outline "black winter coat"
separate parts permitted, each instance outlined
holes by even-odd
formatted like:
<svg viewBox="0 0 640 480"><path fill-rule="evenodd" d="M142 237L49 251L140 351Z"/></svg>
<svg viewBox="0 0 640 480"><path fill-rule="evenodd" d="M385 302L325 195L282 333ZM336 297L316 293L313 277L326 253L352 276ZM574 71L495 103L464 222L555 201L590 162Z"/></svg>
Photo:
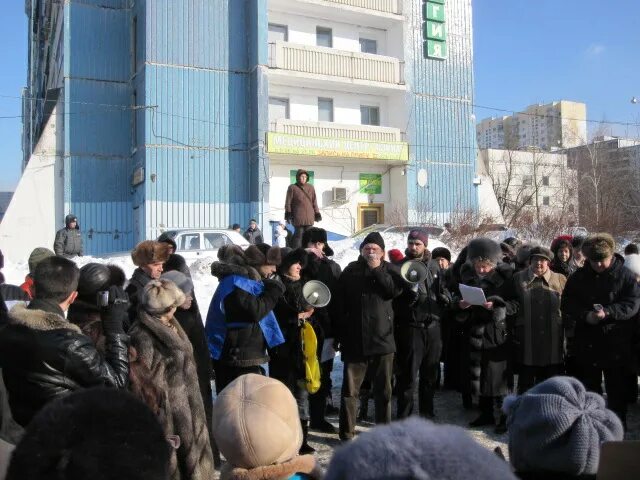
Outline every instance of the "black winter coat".
<svg viewBox="0 0 640 480"><path fill-rule="evenodd" d="M77 256L83 256L83 246L82 237L78 227L71 229L66 227L57 231L54 243L54 251L56 255L67 257L69 258Z"/></svg>
<svg viewBox="0 0 640 480"><path fill-rule="evenodd" d="M405 288L402 294L393 300L393 304L396 326L428 326L434 321L440 321L441 315L443 311L443 299L441 295L440 280L429 265L429 260L424 260L423 262L427 268L427 276L424 282L420 283L417 294L417 300L414 304L415 294L411 291L410 284L405 284ZM400 268L405 263L413 260L407 257L399 266Z"/></svg>
<svg viewBox="0 0 640 480"><path fill-rule="evenodd" d="M129 337L123 334L106 334L105 357L99 354L90 338L80 332L80 328L66 320L61 309L53 303L35 300L27 308L17 305L10 311L8 323L0 331L0 365L3 370L3 376L10 398L10 406L14 418L21 426L26 426L32 418L45 404L54 399L80 389L97 386L112 386L124 389L128 385L129 366L128 351Z"/></svg>
<svg viewBox="0 0 640 480"><path fill-rule="evenodd" d="M284 293L279 299L274 310L279 325L285 339L285 343L275 348L270 351L271 358L270 369L272 365L279 373L283 370L288 370L294 373L295 378L301 379L305 378L305 373L304 360L302 352L301 332L298 314L306 310L302 292L303 280L294 281L283 276L282 280L286 289Z"/></svg>
<svg viewBox="0 0 640 480"><path fill-rule="evenodd" d="M304 282L311 280L316 280L325 284L329 288L333 300L336 296L336 290L341 272L340 266L334 261L326 257L318 258L314 253L309 253L308 258L307 265L303 271L303 276ZM321 344L321 339L334 337L333 326L335 299L326 307L315 309L314 316L314 328L320 344Z"/></svg>
<svg viewBox="0 0 640 480"><path fill-rule="evenodd" d="M228 328L219 362L226 365L242 367L261 365L269 361L266 342L259 323L275 306L284 289L280 282L264 279L263 281L265 288L261 296L255 296L237 288L224 299L225 318L228 323L248 323L244 326ZM221 280L230 275L237 275L244 276L253 280L259 280L259 275L253 268L220 262L215 262L211 268L212 274Z"/></svg>
<svg viewBox="0 0 640 480"><path fill-rule="evenodd" d="M339 279L336 294L337 338L342 348L343 357L349 361L356 361L368 356L395 353L393 299L402 293L405 283L401 278L397 267L385 261L376 269L370 269L362 256L357 261L351 262L345 269Z"/></svg>
<svg viewBox="0 0 640 480"><path fill-rule="evenodd" d="M126 332L137 318L138 314L138 309L144 288L152 279L145 271L138 267L134 271L125 290L129 297L130 306L129 307L129 323L123 326Z"/></svg>
<svg viewBox="0 0 640 480"><path fill-rule="evenodd" d="M562 304L563 323L568 337L573 337L573 352L577 363L602 368L624 366L632 367L633 358L633 339L635 332L635 323L634 318L640 307L640 288L633 273L624 266L624 260L620 255L616 254L612 265L604 273L598 273L593 270L588 262L569 277L563 293ZM597 325L591 325L586 322L586 315L593 310L593 304L601 304L607 316Z"/></svg>

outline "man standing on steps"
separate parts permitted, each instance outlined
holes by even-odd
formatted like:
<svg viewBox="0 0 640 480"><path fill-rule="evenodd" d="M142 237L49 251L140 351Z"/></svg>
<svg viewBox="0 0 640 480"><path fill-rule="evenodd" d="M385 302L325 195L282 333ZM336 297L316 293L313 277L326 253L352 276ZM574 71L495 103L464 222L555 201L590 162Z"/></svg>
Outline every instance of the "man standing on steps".
<svg viewBox="0 0 640 480"><path fill-rule="evenodd" d="M313 186L308 183L309 175L307 171L303 169L299 169L296 173L296 183L289 186L286 194L285 207L285 220L292 224L295 228L295 232L292 239L292 248L300 248L302 237L305 231L313 226L315 222L320 222L322 218L317 203L315 190Z"/></svg>

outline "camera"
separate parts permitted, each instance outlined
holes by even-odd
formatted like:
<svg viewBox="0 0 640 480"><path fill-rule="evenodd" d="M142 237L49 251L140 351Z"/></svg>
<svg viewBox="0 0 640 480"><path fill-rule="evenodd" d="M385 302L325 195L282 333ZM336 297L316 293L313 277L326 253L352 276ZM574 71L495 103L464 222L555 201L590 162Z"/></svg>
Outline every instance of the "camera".
<svg viewBox="0 0 640 480"><path fill-rule="evenodd" d="M103 308L108 306L109 304L109 292L107 291L98 291L96 300L97 306Z"/></svg>

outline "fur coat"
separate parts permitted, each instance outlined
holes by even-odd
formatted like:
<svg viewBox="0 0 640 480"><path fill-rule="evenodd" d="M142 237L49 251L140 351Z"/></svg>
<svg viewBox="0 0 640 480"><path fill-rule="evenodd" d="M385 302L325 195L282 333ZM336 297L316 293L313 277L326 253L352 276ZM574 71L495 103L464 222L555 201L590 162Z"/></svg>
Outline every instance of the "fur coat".
<svg viewBox="0 0 640 480"><path fill-rule="evenodd" d="M214 466L205 413L198 380L192 347L185 333L176 320L170 320L176 331L161 323L159 319L140 310L137 322L131 327L132 361L131 384L133 392L149 405L157 414L167 436L179 436L179 446L172 457L171 464L171 480L208 480L214 477Z"/></svg>

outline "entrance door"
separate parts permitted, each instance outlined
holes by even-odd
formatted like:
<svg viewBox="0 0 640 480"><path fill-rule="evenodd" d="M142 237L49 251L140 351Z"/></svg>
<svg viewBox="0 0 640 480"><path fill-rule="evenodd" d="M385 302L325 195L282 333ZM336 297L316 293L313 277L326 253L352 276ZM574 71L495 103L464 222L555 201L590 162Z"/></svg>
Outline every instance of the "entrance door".
<svg viewBox="0 0 640 480"><path fill-rule="evenodd" d="M379 224L384 222L384 208L383 204L358 204L358 230L360 230L374 224Z"/></svg>

